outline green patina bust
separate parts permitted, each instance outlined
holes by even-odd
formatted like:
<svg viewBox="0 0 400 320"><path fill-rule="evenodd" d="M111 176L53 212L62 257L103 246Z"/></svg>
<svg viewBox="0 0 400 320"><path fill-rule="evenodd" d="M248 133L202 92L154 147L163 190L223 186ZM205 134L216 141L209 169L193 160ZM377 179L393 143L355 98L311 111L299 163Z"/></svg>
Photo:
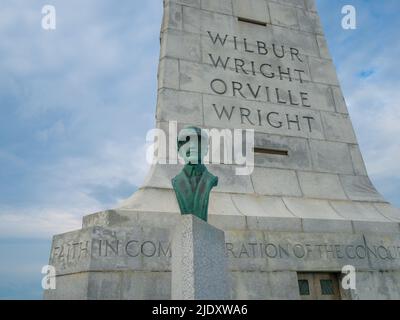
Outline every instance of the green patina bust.
<svg viewBox="0 0 400 320"><path fill-rule="evenodd" d="M208 134L203 130L196 127L187 127L180 131L178 138L178 149L179 155L185 160L185 165L181 172L176 177L172 179L172 184L175 191L180 210L182 215L188 214L192 214L207 222L208 216L208 206L210 193L213 187L217 186L219 178L211 174L203 163L203 160L208 151Z"/></svg>

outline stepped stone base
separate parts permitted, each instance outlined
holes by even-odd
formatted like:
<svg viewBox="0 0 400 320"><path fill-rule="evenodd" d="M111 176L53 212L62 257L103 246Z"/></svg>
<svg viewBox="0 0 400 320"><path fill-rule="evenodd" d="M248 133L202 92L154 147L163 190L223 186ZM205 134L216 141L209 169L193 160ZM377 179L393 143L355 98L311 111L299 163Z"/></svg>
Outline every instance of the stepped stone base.
<svg viewBox="0 0 400 320"><path fill-rule="evenodd" d="M301 218L210 214L209 223L225 231L226 249L231 286L230 299L300 299L297 272L341 272L344 265L353 265L357 271L357 290L342 290L341 299L400 299L400 222L390 222ZM55 266L57 271L57 289L45 291L45 299L171 299L171 280L172 232L180 218L179 212L161 213L118 209L98 213L84 217L83 229L53 237L50 264Z"/></svg>

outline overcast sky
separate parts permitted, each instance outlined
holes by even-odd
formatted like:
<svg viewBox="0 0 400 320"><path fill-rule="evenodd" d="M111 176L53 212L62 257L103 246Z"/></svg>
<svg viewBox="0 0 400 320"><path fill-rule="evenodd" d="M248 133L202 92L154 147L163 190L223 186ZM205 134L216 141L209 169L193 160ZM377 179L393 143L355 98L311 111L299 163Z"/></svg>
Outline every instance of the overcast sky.
<svg viewBox="0 0 400 320"><path fill-rule="evenodd" d="M0 13L0 175L0 298L41 298L40 269L48 261L51 235L80 228L82 215L117 206L118 202L133 193L146 174L145 139L147 131L154 126L162 0L139 1L135 0L67 0L30 1L26 0L1 0ZM397 61L400 55L400 0L334 0L318 0L318 5L327 38L348 105L351 116L370 176L377 188L391 202L400 207L400 89L400 65ZM44 4L53 4L57 10L57 30L51 32L41 29L41 9ZM349 31L341 28L341 7L346 4L353 4L357 10L357 29Z"/></svg>

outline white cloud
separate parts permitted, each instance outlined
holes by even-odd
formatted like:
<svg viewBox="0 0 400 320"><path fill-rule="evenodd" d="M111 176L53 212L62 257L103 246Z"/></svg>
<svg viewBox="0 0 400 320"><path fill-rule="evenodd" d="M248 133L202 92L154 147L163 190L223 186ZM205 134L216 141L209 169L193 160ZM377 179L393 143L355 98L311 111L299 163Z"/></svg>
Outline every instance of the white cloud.
<svg viewBox="0 0 400 320"><path fill-rule="evenodd" d="M45 237L79 228L83 215L117 207L121 200L141 184L148 169L145 159L145 131L153 126L156 95L159 27L161 17L162 3L158 1L143 2L140 10L129 1L119 2L89 0L53 1L57 11L57 31L48 32L41 29L41 3L22 0L4 0L0 14L0 70L0 93L11 102L1 107L8 113L13 124L12 132L0 127L0 134L7 137L7 143L0 151L0 161L9 167L8 177L17 177L15 181L0 181L7 190L10 184L19 195L12 194L7 204L0 204L0 236Z"/></svg>

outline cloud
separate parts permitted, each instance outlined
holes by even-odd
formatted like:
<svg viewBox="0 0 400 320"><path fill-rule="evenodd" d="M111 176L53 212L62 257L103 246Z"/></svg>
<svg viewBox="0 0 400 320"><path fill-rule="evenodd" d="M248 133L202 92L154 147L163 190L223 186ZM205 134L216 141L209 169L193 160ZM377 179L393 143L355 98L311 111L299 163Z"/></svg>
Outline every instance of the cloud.
<svg viewBox="0 0 400 320"><path fill-rule="evenodd" d="M159 29L161 18L162 4L158 1L142 2L139 11L136 5L130 1L113 2L106 0L69 1L55 0L51 1L57 11L57 31L44 31L41 27L41 9L48 1L3 0L1 5L0 18L0 102L2 113L0 120L0 199L0 236L46 237L80 227L82 215L116 207L121 200L131 195L140 184L148 170L145 158L145 133L153 127L157 87L157 67L159 48Z"/></svg>
<svg viewBox="0 0 400 320"><path fill-rule="evenodd" d="M34 178L40 191L36 195L32 204L19 205L0 207L0 218L2 222L0 226L0 236L5 237L34 237L43 238L50 237L55 234L62 233L80 228L83 215L114 208L122 201L129 196L136 190L136 186L140 186L150 168L145 159L147 144L137 145L133 143L125 145L108 142L97 152L89 157L80 157L66 158L50 166L40 168Z"/></svg>

